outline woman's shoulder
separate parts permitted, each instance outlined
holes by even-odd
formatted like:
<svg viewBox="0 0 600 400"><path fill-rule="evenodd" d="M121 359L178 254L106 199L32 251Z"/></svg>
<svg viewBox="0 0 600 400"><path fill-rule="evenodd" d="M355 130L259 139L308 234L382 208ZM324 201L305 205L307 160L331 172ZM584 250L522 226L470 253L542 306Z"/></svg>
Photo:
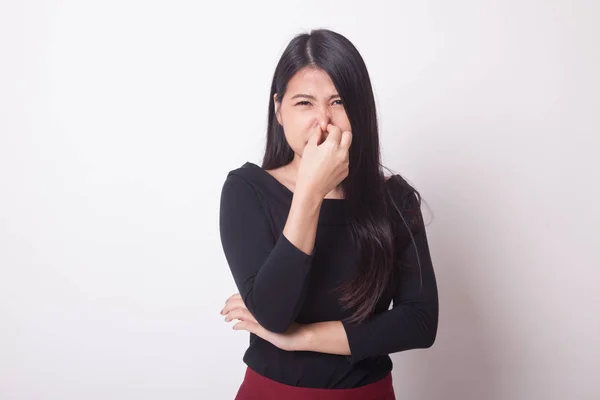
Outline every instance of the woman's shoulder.
<svg viewBox="0 0 600 400"><path fill-rule="evenodd" d="M256 169L253 167L259 168L258 166L248 161L246 161L240 165L227 171L226 176L226 180L233 176L246 180L253 180L257 173Z"/></svg>
<svg viewBox="0 0 600 400"><path fill-rule="evenodd" d="M413 233L420 231L422 227L421 214L421 196L418 190L405 178L399 174L394 174L386 178L385 184L391 200L389 209L393 216L391 220L395 220L402 226L408 226ZM402 216L399 220L395 218L400 214Z"/></svg>
<svg viewBox="0 0 600 400"><path fill-rule="evenodd" d="M418 192L415 187L408 182L406 178L399 174L393 174L385 177L385 186L389 194L396 200L406 200L411 197L418 196Z"/></svg>
<svg viewBox="0 0 600 400"><path fill-rule="evenodd" d="M256 191L259 183L259 178L257 172L253 167L253 164L249 162L244 162L244 163L227 171L224 178L223 185L223 191L234 196L246 193L250 194Z"/></svg>
<svg viewBox="0 0 600 400"><path fill-rule="evenodd" d="M247 161L236 167L227 171L225 178L225 183L230 183L239 186L249 186L255 189L259 189L266 184L270 183L268 177L265 177L268 173L259 166L249 161Z"/></svg>
<svg viewBox="0 0 600 400"><path fill-rule="evenodd" d="M248 195L252 194L253 196L257 197L260 201L275 200L281 199L283 201L289 200L291 192L286 189L268 172L258 165L247 160L240 166L228 171L225 179L224 186L230 188L230 193L244 192Z"/></svg>

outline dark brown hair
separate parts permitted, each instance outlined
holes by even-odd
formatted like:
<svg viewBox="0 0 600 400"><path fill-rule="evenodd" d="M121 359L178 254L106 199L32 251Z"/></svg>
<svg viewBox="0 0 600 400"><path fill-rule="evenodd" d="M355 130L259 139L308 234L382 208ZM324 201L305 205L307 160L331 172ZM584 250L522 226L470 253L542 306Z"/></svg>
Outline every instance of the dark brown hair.
<svg viewBox="0 0 600 400"><path fill-rule="evenodd" d="M275 69L269 97L267 140L262 165L263 169L273 169L286 165L293 160L294 154L285 137L282 126L276 120L274 96L277 92L278 102L283 98L289 81L300 69L310 66L322 69L330 76L340 96L350 123L353 137L349 155L349 174L342 184L350 217L349 221L353 242L358 252L357 274L338 288L344 308L355 310L348 320L352 322L361 322L373 312L377 303L395 277L399 267L397 253L412 240L414 242L413 234L422 227L422 221L419 217L421 195L399 175L395 173L386 184L380 157L379 136L374 97L368 71L362 58L355 46L342 35L327 29L319 29L295 36L285 49Z"/></svg>

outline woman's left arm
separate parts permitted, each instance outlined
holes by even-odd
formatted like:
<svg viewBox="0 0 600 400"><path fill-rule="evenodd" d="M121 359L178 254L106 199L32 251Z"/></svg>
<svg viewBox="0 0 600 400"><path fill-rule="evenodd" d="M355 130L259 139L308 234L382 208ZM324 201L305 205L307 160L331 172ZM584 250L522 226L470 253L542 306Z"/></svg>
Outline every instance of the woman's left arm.
<svg viewBox="0 0 600 400"><path fill-rule="evenodd" d="M409 245L402 253L402 267L393 298L393 308L374 315L360 324L354 324L341 321L331 321L302 325L300 329L303 334L300 342L301 350L346 355L351 364L371 356L388 354L411 349L432 347L436 337L438 324L438 291L422 214L419 210L418 217L421 228Z"/></svg>

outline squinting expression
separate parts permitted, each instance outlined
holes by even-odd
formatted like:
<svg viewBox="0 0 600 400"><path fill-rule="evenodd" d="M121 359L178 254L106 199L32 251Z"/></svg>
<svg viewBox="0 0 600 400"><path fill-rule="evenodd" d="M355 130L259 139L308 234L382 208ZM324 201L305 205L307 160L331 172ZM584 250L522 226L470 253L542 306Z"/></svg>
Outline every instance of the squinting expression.
<svg viewBox="0 0 600 400"><path fill-rule="evenodd" d="M282 125L287 141L295 154L301 156L316 121L324 128L330 123L345 131L350 131L351 127L345 109L334 85L326 71L312 67L305 67L297 72L288 82L286 93L280 103L275 100L275 108L278 122ZM323 139L327 136L327 132L323 131Z"/></svg>

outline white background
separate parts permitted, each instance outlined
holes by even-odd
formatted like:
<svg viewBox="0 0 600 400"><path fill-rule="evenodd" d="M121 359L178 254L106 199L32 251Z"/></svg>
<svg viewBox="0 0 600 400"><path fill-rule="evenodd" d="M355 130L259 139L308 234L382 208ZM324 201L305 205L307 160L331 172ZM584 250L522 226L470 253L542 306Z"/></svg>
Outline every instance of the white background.
<svg viewBox="0 0 600 400"><path fill-rule="evenodd" d="M236 289L223 255L218 232L218 197L227 172L250 160L259 164L264 146L269 88L276 62L293 34L324 26L346 35L357 47L367 63L376 95L385 165L408 178L422 192L440 294L440 323L437 341L431 349L394 354L394 383L398 399L514 400L600 399L600 325L598 306L600 302L600 94L599 2L574 0L300 2L266 1L222 2L178 1L2 1L0 8L0 399L33 399L233 399L246 368L241 360L249 334L231 329L218 311Z"/></svg>

